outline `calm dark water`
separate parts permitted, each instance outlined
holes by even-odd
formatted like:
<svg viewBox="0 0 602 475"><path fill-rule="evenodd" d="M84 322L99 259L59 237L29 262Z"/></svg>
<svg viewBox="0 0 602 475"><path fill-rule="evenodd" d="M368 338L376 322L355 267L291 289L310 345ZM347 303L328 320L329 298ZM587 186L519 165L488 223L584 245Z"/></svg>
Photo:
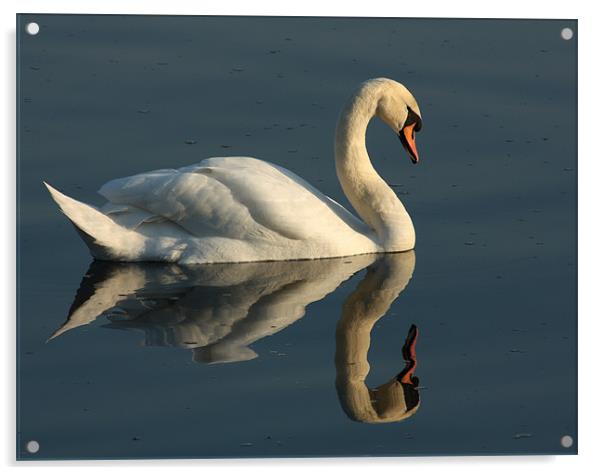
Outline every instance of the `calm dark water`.
<svg viewBox="0 0 602 475"><path fill-rule="evenodd" d="M83 16L23 16L18 17L19 78L18 289L18 458L219 457L575 453L577 449L576 366L576 40L563 41L559 29L577 26L575 21L533 21ZM362 80L383 75L404 83L420 102L425 127L417 139L422 163L412 167L395 136L381 123L370 124L368 148L377 169L396 188L414 220L417 233L416 253L377 259L366 257L282 266L262 264L189 269L156 265L92 265L86 247L46 194L42 179L84 202L102 203L95 191L108 179L156 168L174 168L219 155L251 155L288 167L348 207L336 179L332 155L335 120L345 99ZM416 350L418 389L394 381L411 363L402 349L412 323L418 327ZM38 37L22 35L23 26L33 19L42 25ZM27 441L38 440L42 449L34 456L23 450ZM560 438L571 435L576 445L563 449ZM72 313L63 333L47 342Z"/></svg>

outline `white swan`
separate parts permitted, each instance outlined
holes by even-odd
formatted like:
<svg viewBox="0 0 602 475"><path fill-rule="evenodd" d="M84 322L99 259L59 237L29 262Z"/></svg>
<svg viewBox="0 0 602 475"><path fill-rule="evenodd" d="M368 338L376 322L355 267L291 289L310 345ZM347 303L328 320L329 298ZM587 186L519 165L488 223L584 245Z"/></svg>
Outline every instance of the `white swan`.
<svg viewBox="0 0 602 475"><path fill-rule="evenodd" d="M365 134L370 119L376 115L397 133L414 163L419 161L413 134L421 129L421 114L416 100L404 86L390 79L378 78L364 82L343 108L336 128L335 155L337 174L345 194L364 222L293 173L274 164L248 157L214 157L185 168L158 170L110 181L98 191L109 202L99 209L68 197L45 183L53 198L78 230L96 259L119 261L165 261L185 264L326 258L371 253L406 251L414 248L415 234L411 218L393 191L372 167L365 145Z"/></svg>

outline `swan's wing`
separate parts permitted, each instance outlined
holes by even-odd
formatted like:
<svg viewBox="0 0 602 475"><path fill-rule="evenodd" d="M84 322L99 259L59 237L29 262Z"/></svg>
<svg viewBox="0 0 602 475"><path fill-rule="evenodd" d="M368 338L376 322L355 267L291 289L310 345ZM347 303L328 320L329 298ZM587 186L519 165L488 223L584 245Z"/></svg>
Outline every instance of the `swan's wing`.
<svg viewBox="0 0 602 475"><path fill-rule="evenodd" d="M291 239L309 239L318 233L326 235L351 229L363 233L367 232L366 226L345 209L310 185L292 172L263 161L247 157L217 157L204 160L198 164L176 170L159 170L114 180L104 185L99 192L113 205L128 205L147 212L151 216L162 217L180 226L196 236L220 236L238 239L271 238L275 234ZM142 213L133 220L150 219Z"/></svg>

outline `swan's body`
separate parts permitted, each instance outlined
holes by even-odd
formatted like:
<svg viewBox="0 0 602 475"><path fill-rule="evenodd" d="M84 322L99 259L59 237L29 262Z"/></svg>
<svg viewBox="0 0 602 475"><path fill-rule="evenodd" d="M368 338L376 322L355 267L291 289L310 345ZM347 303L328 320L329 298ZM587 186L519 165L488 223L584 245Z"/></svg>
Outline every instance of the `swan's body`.
<svg viewBox="0 0 602 475"><path fill-rule="evenodd" d="M95 258L119 261L162 261L184 263L205 263L308 259L410 250L414 248L415 236L411 219L396 195L372 167L365 145L365 132L371 118L376 114L398 132L415 162L417 158L412 131L420 128L419 109L412 95L400 84L387 79L374 79L364 83L343 109L336 131L335 155L337 174L346 195L363 221L292 172L267 162L248 157L214 157L184 168L153 171L110 181L99 190L109 202L99 209L72 199L47 185L52 197L80 232Z"/></svg>
<svg viewBox="0 0 602 475"><path fill-rule="evenodd" d="M381 250L368 227L349 212L291 172L266 162L248 157L220 157L203 160L199 164L175 170L160 170L111 181L100 189L100 193L109 202L97 211L50 189L52 196L82 232L95 257L108 260L136 261L157 260L184 263L204 263L302 259L312 257L328 257L377 252ZM100 223L107 231L98 233Z"/></svg>

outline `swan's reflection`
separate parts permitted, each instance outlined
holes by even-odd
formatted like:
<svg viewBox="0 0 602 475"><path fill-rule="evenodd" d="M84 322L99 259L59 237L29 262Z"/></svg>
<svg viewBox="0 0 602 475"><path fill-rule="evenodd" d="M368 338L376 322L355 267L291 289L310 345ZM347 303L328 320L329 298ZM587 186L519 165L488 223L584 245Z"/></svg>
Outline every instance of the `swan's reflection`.
<svg viewBox="0 0 602 475"><path fill-rule="evenodd" d="M335 360L337 371L336 384L340 402L347 415L353 420L369 423L378 423L398 421L410 417L419 409L418 379L414 374L417 363L416 354L417 328L412 324L400 355L406 362L405 368L390 380L375 389L369 389L366 385L365 380L369 372L368 353L370 346L370 334L374 325L387 311L407 285L413 273L416 258L412 251L400 254L389 254L384 256L368 269L365 277L344 303L341 318L337 326L336 337L336 353Z"/></svg>
<svg viewBox="0 0 602 475"><path fill-rule="evenodd" d="M108 327L141 330L145 335L145 346L173 346L193 349L193 361L211 363L244 361L258 357L249 345L267 336L275 334L301 318L308 304L322 299L355 273L374 262L376 255L362 255L348 258L298 261L208 265L185 267L161 264L124 264L94 261L83 279L65 324L53 334L51 338L104 316L110 320Z"/></svg>
<svg viewBox="0 0 602 475"><path fill-rule="evenodd" d="M69 313L68 320L53 334L52 338L104 316L110 321L108 328L141 330L145 336L144 345L184 347L193 350L193 361L208 363L238 362L252 359L258 356L249 346L264 337L275 334L301 318L308 304L322 299L354 274L369 266L366 275L345 302L336 333L336 349L337 389L342 406L351 419L366 422L387 422L404 419L414 413L418 407L417 381L414 376L416 329L412 327L403 351L407 364L405 369L389 382L373 390L367 388L364 382L369 370L367 355L370 345L370 331L378 319L382 317L410 280L414 267L414 252L381 256L367 255L336 259L236 264L220 264L185 267L161 264L132 264L94 261L84 277Z"/></svg>

